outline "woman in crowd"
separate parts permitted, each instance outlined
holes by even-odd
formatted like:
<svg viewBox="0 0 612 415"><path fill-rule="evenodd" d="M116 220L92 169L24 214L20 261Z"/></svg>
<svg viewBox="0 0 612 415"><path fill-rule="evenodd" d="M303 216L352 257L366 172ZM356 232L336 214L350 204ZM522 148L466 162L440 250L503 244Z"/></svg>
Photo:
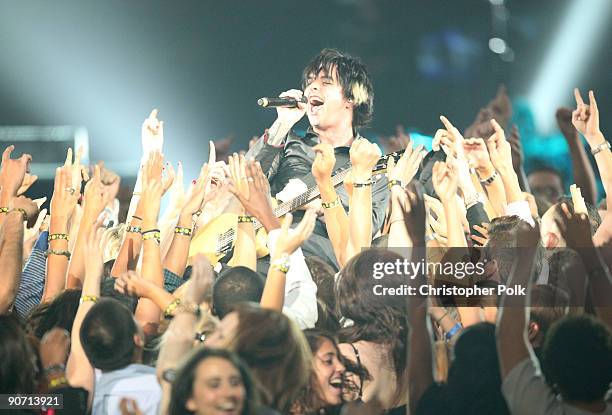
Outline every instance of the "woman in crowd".
<svg viewBox="0 0 612 415"><path fill-rule="evenodd" d="M251 370L263 404L282 413L288 413L300 392L308 383L312 363L312 357L305 338L294 322L280 312L261 308L252 305L244 304L238 306L222 320L215 332L206 339L205 346L231 350L243 359Z"/></svg>
<svg viewBox="0 0 612 415"><path fill-rule="evenodd" d="M198 348L187 356L179 370L175 374L169 408L169 415L184 415L188 414L207 415L223 414L228 415L254 415L258 404L258 395L247 367L232 353L225 350Z"/></svg>

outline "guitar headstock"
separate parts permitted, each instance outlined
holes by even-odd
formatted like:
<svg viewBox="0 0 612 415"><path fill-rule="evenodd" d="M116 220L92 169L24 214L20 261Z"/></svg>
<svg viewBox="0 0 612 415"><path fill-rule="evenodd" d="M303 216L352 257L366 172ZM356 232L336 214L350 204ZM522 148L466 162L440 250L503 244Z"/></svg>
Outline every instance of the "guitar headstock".
<svg viewBox="0 0 612 415"><path fill-rule="evenodd" d="M373 169L373 173L382 173L386 172L388 162L390 158L393 158L395 162L397 162L404 152L406 150L400 150L402 151L398 151L387 154L380 158L377 163L374 167Z"/></svg>

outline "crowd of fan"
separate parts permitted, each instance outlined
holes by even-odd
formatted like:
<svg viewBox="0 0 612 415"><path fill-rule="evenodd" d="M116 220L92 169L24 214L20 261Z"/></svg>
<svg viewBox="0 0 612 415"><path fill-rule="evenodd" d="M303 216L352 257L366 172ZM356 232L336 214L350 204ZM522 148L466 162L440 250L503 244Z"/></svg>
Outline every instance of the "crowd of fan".
<svg viewBox="0 0 612 415"><path fill-rule="evenodd" d="M185 192L180 164L177 171L163 159L163 126L154 110L143 123L141 166L124 223L118 222L118 176L100 164L86 170L80 163L81 152L69 152L65 164L57 168L48 217L41 203L23 195L36 178L27 172L31 156L11 157L14 145L3 151L0 183L0 394L61 393L65 413L180 414L377 414L565 414L612 413L607 394L612 380L612 251L612 152L599 127L599 111L592 91L586 104L576 90L576 110L560 109L556 117L573 155L574 181L569 198L564 196L564 184L553 168L542 168L525 175L518 131L510 128L508 106L494 99L463 134L443 116L429 155L401 134L385 142L388 151L405 150L385 167L389 205L382 229L372 229L372 182L382 151L366 139L357 140L350 149L351 170L343 184L350 198L348 212L341 206L332 178L335 162L333 146L321 144L311 171L321 194L321 205L309 207L294 230L291 215L276 218L265 173L257 161L236 153L218 161L212 143L209 160ZM439 283L439 276L422 273L407 279L399 268L373 279L377 263L420 262L422 255L432 262L455 263L487 257L484 276L461 281L481 287L528 286L528 295L480 297L467 302L453 297L372 296L374 285L395 288ZM233 220L233 252L222 262L200 242L211 223ZM305 256L300 247L311 235L318 216L323 218L338 267L321 257ZM607 197L596 207L595 175L580 134L593 154ZM165 193L170 202L161 216L160 202ZM261 249L270 253L262 275ZM256 235L254 223L262 224L268 235Z"/></svg>

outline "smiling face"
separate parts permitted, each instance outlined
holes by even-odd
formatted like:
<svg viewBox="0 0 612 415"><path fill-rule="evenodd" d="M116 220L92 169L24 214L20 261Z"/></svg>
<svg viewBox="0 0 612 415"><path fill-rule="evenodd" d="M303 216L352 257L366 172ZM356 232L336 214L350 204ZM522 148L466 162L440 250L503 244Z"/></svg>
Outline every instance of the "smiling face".
<svg viewBox="0 0 612 415"><path fill-rule="evenodd" d="M243 410L246 392L240 372L234 365L227 360L219 357L208 357L199 363L196 370L193 385L192 396L186 403L186 408L200 415L239 415Z"/></svg>
<svg viewBox="0 0 612 415"><path fill-rule="evenodd" d="M306 82L307 84L304 90L304 94L308 100L306 111L309 121L315 131L321 131L329 129L352 125L353 109L353 105L344 95L342 87L339 82L336 68L332 67L329 74L325 69L320 70L318 74L313 73L309 74Z"/></svg>
<svg viewBox="0 0 612 415"><path fill-rule="evenodd" d="M314 370L317 382L317 389L321 399L327 405L339 405L342 401L342 380L345 369L344 365L339 361L339 351L331 341L326 338L322 338L320 345L314 356Z"/></svg>

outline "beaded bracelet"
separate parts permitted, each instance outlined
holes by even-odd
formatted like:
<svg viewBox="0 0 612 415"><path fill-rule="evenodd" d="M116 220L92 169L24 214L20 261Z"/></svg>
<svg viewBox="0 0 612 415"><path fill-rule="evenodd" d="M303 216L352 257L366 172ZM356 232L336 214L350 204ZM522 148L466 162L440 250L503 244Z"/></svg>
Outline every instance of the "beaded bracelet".
<svg viewBox="0 0 612 415"><path fill-rule="evenodd" d="M388 188L390 189L394 186L399 186L403 188L403 184L401 180L391 179L393 180L389 180L388 184Z"/></svg>
<svg viewBox="0 0 612 415"><path fill-rule="evenodd" d="M52 255L64 256L68 259L72 258L71 257L71 255L70 251L66 250L58 250L48 249L45 253L45 257L49 257L47 256Z"/></svg>
<svg viewBox="0 0 612 415"><path fill-rule="evenodd" d="M50 380L49 383L49 389L53 389L58 387L61 386L68 385L69 383L66 377L64 376L58 378Z"/></svg>
<svg viewBox="0 0 612 415"><path fill-rule="evenodd" d="M15 208L10 211L11 212L17 211L20 212L22 214L23 220L25 223L28 219L27 212L22 208Z"/></svg>
<svg viewBox="0 0 612 415"><path fill-rule="evenodd" d="M142 231L141 227L135 226L129 226L126 228L126 232L131 233L142 233Z"/></svg>
<svg viewBox="0 0 612 415"><path fill-rule="evenodd" d="M496 171L494 171L492 175L489 177L483 180L480 180L480 183L484 185L488 185L492 184L494 180L498 177L498 172Z"/></svg>
<svg viewBox="0 0 612 415"><path fill-rule="evenodd" d="M8 213L9 210L8 207L0 207L0 213Z"/></svg>
<svg viewBox="0 0 612 415"><path fill-rule="evenodd" d="M160 243L161 239L161 233L158 231L150 231L142 233L142 240L144 241L153 239L156 240L157 243Z"/></svg>
<svg viewBox="0 0 612 415"><path fill-rule="evenodd" d="M98 301L99 300L98 296L92 295L82 295L80 299L80 302L81 304L88 301L94 302L94 303Z"/></svg>
<svg viewBox="0 0 612 415"><path fill-rule="evenodd" d="M336 199L329 203L323 202L321 204L323 208L328 209L334 208L340 206L341 206L341 200L339 196Z"/></svg>
<svg viewBox="0 0 612 415"><path fill-rule="evenodd" d="M253 216L245 215L239 215L237 220L239 224L240 223L253 223L254 219Z"/></svg>
<svg viewBox="0 0 612 415"><path fill-rule="evenodd" d="M184 235L187 236L191 236L192 234L192 229L187 227L182 227L176 226L174 232L176 234Z"/></svg>
<svg viewBox="0 0 612 415"><path fill-rule="evenodd" d="M372 181L373 180L369 179L365 182L359 182L353 183L353 187L355 188L358 188L370 186L372 185Z"/></svg>
<svg viewBox="0 0 612 415"><path fill-rule="evenodd" d="M273 261L270 265L270 269L275 269L281 272L286 274L289 271L290 267L290 260L288 255L284 254L283 256Z"/></svg>
<svg viewBox="0 0 612 415"><path fill-rule="evenodd" d="M172 314L175 309L179 306L181 302L181 298L177 298L170 302L164 311L164 319L168 319L172 318Z"/></svg>
<svg viewBox="0 0 612 415"><path fill-rule="evenodd" d="M68 235L64 233L53 233L55 234L51 234L48 236L48 240L49 242L55 240L68 240Z"/></svg>

